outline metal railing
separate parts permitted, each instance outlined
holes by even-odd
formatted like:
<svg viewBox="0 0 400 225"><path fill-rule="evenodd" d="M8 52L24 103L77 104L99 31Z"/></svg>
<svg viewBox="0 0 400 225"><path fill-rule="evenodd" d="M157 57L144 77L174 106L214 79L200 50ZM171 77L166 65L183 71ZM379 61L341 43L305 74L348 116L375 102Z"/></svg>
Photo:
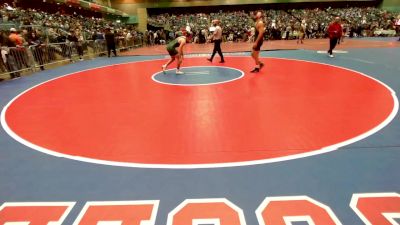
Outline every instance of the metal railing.
<svg viewBox="0 0 400 225"><path fill-rule="evenodd" d="M30 56L31 53L28 48L24 47L14 47L8 48L2 47L1 50L2 59L1 62L1 70L2 74L0 75L9 74L11 78L18 77L19 77L22 72L28 71L32 71L32 67L33 63L31 55Z"/></svg>
<svg viewBox="0 0 400 225"><path fill-rule="evenodd" d="M15 28L19 26L18 24L11 22L0 22L0 30L3 31L8 31L12 28Z"/></svg>
<svg viewBox="0 0 400 225"><path fill-rule="evenodd" d="M92 41L77 42L72 42L45 44L34 45L23 47L1 47L0 74L0 79L14 78L24 74L31 73L40 69L45 69L45 67L54 64L59 64L78 61L84 58L92 58L107 55L107 48L105 40L98 40ZM116 48L119 52L124 51L141 46L141 44L133 39L128 41L124 39L116 40Z"/></svg>

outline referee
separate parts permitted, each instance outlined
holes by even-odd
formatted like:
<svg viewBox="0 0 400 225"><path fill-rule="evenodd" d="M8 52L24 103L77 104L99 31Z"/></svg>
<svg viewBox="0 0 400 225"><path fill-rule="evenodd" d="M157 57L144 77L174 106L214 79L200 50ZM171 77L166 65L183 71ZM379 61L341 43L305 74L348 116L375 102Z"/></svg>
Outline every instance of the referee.
<svg viewBox="0 0 400 225"><path fill-rule="evenodd" d="M212 20L214 27L215 25L215 30L213 34L212 39L214 42L214 48L211 57L211 58L206 59L211 62L212 62L213 59L216 53L217 51L221 59L220 63L225 63L221 48L222 36L222 29L220 26L220 21L218 20Z"/></svg>

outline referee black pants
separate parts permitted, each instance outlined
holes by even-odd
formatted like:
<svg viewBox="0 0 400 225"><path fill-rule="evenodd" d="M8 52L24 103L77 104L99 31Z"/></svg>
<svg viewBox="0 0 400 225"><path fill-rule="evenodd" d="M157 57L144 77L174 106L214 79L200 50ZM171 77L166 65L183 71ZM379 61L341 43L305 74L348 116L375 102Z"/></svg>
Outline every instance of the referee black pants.
<svg viewBox="0 0 400 225"><path fill-rule="evenodd" d="M114 44L107 44L107 47L108 57L110 57L111 51L114 53L114 56L117 56L116 49L116 45Z"/></svg>
<svg viewBox="0 0 400 225"><path fill-rule="evenodd" d="M329 54L332 55L333 50L336 46L338 42L338 38L334 37L335 38L330 38L330 47L328 51Z"/></svg>
<svg viewBox="0 0 400 225"><path fill-rule="evenodd" d="M219 55L221 59L221 61L224 61L224 59L221 48L221 42L223 41L219 40L214 40L214 47L212 55L210 59L212 60L210 61L212 61L216 53L218 52Z"/></svg>

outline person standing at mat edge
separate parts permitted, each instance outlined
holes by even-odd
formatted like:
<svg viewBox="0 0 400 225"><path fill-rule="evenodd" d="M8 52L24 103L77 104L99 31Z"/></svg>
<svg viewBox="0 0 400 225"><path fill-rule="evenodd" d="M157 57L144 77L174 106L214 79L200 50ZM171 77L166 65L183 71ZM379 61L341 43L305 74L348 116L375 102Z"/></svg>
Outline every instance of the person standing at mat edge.
<svg viewBox="0 0 400 225"><path fill-rule="evenodd" d="M115 39L115 35L111 30L110 28L106 28L105 38L107 46L108 57L110 57L111 51L113 52L115 56L117 56L116 49Z"/></svg>
<svg viewBox="0 0 400 225"><path fill-rule="evenodd" d="M254 69L249 72L254 73L255 73L259 72L264 65L259 59L259 55L264 38L265 26L263 20L263 14L261 11L257 11L253 19L255 20L255 42L253 45L252 49L252 53L251 55L254 60L256 65Z"/></svg>
<svg viewBox="0 0 400 225"><path fill-rule="evenodd" d="M213 43L214 41L214 48L211 57L211 58L206 59L211 62L212 62L213 59L216 53L218 52L219 55L221 60L220 59L220 63L225 63L221 48L222 36L222 29L220 26L220 21L218 20L213 20L212 22L215 29L212 38Z"/></svg>
<svg viewBox="0 0 400 225"><path fill-rule="evenodd" d="M167 67L176 59L178 60L177 65L176 74L178 75L185 74L180 69L183 59L183 48L186 43L186 37L182 35L182 32L178 32L178 37L172 41L168 43L167 48L166 48L171 58L165 65L162 65L162 69L164 74ZM178 50L176 49L177 47L178 49Z"/></svg>
<svg viewBox="0 0 400 225"><path fill-rule="evenodd" d="M329 57L333 58L333 50L336 46L338 42L342 35L342 27L340 23L340 19L339 17L335 17L334 21L330 25L328 28L327 32L328 32L330 44L330 47L328 51Z"/></svg>

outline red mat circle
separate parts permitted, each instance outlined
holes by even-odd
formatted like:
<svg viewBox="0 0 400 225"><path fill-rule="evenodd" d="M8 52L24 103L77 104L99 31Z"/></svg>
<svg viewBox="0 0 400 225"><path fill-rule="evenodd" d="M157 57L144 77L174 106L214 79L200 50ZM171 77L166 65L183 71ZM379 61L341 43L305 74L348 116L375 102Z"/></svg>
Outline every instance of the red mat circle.
<svg viewBox="0 0 400 225"><path fill-rule="evenodd" d="M90 162L125 166L187 168L245 165L278 161L308 156L329 151L364 138L385 126L397 112L397 98L387 86L358 72L323 64L295 60L267 58L265 62L266 66L259 74L246 73L245 78L232 82L218 85L189 87L164 85L151 81L151 75L159 71L165 60L145 61L111 66L84 71L49 81L27 91L13 100L3 111L3 125L14 138L35 149L55 155ZM224 66L249 71L253 64L251 57L229 57ZM203 58L186 58L183 66L212 65Z"/></svg>

